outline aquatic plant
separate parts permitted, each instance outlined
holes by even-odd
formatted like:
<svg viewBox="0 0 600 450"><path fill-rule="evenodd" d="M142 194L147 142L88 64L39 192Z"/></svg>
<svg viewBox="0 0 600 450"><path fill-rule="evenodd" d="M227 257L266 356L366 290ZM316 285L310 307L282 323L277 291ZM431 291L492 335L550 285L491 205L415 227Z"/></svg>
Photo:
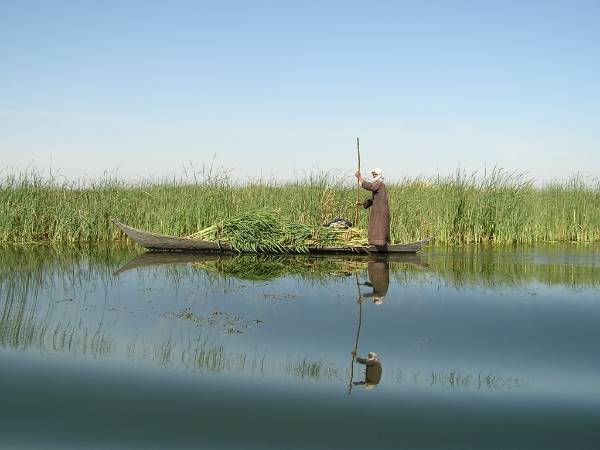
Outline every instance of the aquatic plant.
<svg viewBox="0 0 600 450"><path fill-rule="evenodd" d="M161 233L186 236L236 216L265 207L276 209L282 221L314 227L337 216L354 218L355 185L334 180L327 176L312 175L303 180L285 183L254 182L238 185L227 178L206 177L202 180L152 180L130 184L112 177L99 181L73 182L46 179L35 173L4 176L0 181L0 242L22 243L39 242L63 243L104 242L125 242L125 237L109 222L113 216L132 226ZM483 243L530 243L554 241L600 242L600 183L576 177L564 183L554 183L538 186L524 176L499 170L481 176L459 172L452 176L425 180L418 178L388 184L391 215L391 237L394 242L407 242L433 235L439 244ZM368 221L368 213L361 211L357 227L365 229Z"/></svg>

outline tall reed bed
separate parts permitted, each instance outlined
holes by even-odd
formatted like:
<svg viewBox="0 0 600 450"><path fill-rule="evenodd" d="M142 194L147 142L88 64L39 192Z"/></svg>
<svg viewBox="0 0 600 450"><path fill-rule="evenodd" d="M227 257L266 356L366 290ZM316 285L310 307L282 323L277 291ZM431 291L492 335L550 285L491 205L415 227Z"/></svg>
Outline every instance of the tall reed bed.
<svg viewBox="0 0 600 450"><path fill-rule="evenodd" d="M0 242L26 243L31 242L71 243L94 242L112 242L124 239L110 222L109 218L118 218L129 225L157 232L178 235L189 235L218 221L244 212L264 207L276 208L285 220L312 225L319 224L338 216L352 219L354 215L355 187L351 182L331 178L328 174L310 175L300 181L284 183L251 182L240 184L223 177L210 176L200 181L157 180L132 184L114 178L93 182L56 182L32 173L5 176L0 182ZM529 243L555 241L600 242L600 185L596 182L586 182L576 177L569 182L538 187L520 175L496 170L481 177L459 173L451 177L428 179L409 179L388 185L392 220L391 229L393 242L411 241L433 235L441 244L480 243ZM368 212L361 210L358 226L367 227ZM366 198L370 193L362 191L361 195Z"/></svg>

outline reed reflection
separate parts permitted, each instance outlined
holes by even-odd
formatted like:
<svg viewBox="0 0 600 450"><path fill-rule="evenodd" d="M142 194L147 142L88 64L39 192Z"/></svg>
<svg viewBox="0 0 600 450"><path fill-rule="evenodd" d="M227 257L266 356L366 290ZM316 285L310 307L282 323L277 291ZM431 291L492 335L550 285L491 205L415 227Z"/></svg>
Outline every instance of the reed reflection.
<svg viewBox="0 0 600 450"><path fill-rule="evenodd" d="M287 276L291 275L307 279L330 278L354 273L351 266L365 264L371 257L318 258L301 255L295 257L287 255L226 255L176 254L165 252L140 254L125 247L0 247L0 293L5 297L20 289L30 289L32 295L44 289L50 276L54 278L54 283L72 285L93 281L100 287L112 284L110 275L119 275L130 270L161 266L168 277L190 277L200 273L243 278L246 265L246 275L257 278ZM600 287L600 254L598 245L578 246L561 245L529 247L492 247L432 248L424 254L389 257L390 275L395 283L418 283L423 280L424 270L450 283L450 287L460 289L476 286L500 288L538 281L548 286L559 285L581 289Z"/></svg>
<svg viewBox="0 0 600 450"><path fill-rule="evenodd" d="M242 373L246 376L278 376L282 374L302 380L308 379L334 383L342 392L348 380L347 347L321 346L290 339L290 328L270 328L281 316L268 314L275 309L270 302L264 302L267 283L238 283L233 280L272 280L282 277L293 278L301 283L279 283L277 288L290 289L313 286L313 292L324 293L334 302L339 287L356 294L350 307L358 314L354 337L354 321L350 326L348 340L356 338L351 363L350 389L357 386L370 390L382 382L382 362L373 349L381 354L386 366L386 385L403 382L395 355L376 346L358 351L361 327L366 315L386 306L390 279L399 286L425 275L426 264L419 257L379 259L369 256L315 258L309 256L217 255L145 253L122 265L133 253L125 251L63 253L39 248L7 251L0 260L0 346L16 350L44 353L67 353L78 358L109 359L113 361L151 362L161 367L217 374L225 372ZM502 378L493 373L482 376L466 367L461 369L450 366L444 372L421 368L424 375L431 373L432 378L411 376L404 368L404 380L446 387L489 387L510 388L513 377ZM320 344L338 332L339 310L328 316L319 316L323 303L311 302L306 298L306 304L295 304L297 315L290 327L296 327L298 339L304 339L318 317L319 324L335 324L321 327ZM225 285L229 296L241 285L249 295L238 302L208 304L198 299L208 291L222 292ZM286 351L273 351L266 342L289 339ZM250 308L236 308L240 305L247 306L253 293L259 293L257 302ZM263 342L255 337L261 333L268 339ZM287 349L293 347L297 353L289 354ZM322 355L323 349L336 357ZM264 327L259 323L268 316Z"/></svg>

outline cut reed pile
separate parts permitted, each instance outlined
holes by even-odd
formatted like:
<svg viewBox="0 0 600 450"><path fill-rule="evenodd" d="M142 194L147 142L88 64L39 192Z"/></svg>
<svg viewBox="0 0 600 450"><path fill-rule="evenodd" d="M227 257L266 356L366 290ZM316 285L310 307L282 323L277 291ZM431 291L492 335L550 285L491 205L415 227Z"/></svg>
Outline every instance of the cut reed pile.
<svg viewBox="0 0 600 450"><path fill-rule="evenodd" d="M247 212L222 221L186 237L191 239L229 242L237 252L258 252L281 253L300 252L307 253L310 246L325 247L363 247L368 245L368 241L363 230L355 228L341 229L319 226L313 226L297 223L291 223L283 219L280 211L269 208L264 208Z"/></svg>

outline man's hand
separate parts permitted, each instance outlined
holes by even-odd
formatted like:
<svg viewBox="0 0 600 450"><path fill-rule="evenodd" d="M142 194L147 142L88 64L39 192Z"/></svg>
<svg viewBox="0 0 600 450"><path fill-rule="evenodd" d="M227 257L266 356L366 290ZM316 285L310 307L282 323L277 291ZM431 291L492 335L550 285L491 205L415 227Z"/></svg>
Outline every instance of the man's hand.
<svg viewBox="0 0 600 450"><path fill-rule="evenodd" d="M364 206L362 202L358 201L356 201L355 205L358 207Z"/></svg>

